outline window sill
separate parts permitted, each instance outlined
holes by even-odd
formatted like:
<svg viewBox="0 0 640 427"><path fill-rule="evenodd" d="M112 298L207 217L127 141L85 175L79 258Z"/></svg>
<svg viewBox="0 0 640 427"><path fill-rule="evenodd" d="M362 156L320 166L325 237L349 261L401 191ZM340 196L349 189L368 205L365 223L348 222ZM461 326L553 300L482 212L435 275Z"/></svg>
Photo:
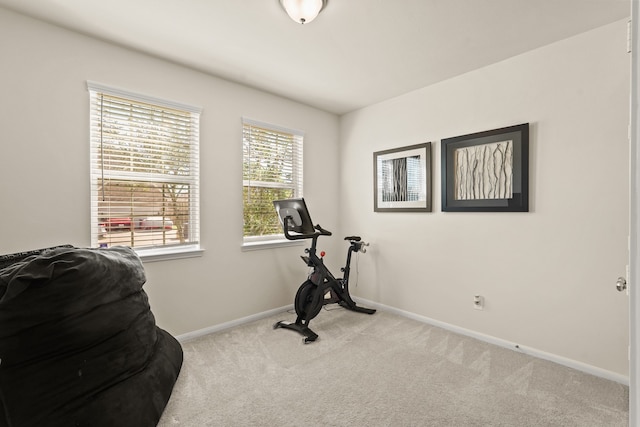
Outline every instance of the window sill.
<svg viewBox="0 0 640 427"><path fill-rule="evenodd" d="M165 248L143 249L134 249L143 262L152 262L177 259L181 259L197 257L201 257L204 253L204 249L201 249L199 245L191 245L189 246L185 246Z"/></svg>
<svg viewBox="0 0 640 427"><path fill-rule="evenodd" d="M275 240L254 241L250 242L243 242L241 249L243 251L249 251L267 249L282 247L298 246L302 246L304 244L304 240L296 240L279 239Z"/></svg>

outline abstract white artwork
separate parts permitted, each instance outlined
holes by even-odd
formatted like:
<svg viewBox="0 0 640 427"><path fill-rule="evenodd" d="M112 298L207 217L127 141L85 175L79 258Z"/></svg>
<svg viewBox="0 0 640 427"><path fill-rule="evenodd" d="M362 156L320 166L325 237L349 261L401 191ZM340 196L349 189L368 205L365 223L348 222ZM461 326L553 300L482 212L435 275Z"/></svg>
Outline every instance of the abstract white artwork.
<svg viewBox="0 0 640 427"><path fill-rule="evenodd" d="M529 212L529 123L522 124L448 138L441 139L442 212Z"/></svg>
<svg viewBox="0 0 640 427"><path fill-rule="evenodd" d="M454 179L455 191L454 196L456 200L506 199L511 199L513 195L513 140L509 140L459 148L454 151Z"/></svg>

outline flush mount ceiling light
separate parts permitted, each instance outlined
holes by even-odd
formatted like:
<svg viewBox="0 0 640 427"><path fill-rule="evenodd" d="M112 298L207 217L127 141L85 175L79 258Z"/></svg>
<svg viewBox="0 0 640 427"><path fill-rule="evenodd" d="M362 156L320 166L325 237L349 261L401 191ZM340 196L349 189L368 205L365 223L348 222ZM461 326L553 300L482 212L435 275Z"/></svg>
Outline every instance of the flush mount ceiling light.
<svg viewBox="0 0 640 427"><path fill-rule="evenodd" d="M303 24L308 23L315 19L320 12L326 7L328 0L278 0L291 19L298 23Z"/></svg>

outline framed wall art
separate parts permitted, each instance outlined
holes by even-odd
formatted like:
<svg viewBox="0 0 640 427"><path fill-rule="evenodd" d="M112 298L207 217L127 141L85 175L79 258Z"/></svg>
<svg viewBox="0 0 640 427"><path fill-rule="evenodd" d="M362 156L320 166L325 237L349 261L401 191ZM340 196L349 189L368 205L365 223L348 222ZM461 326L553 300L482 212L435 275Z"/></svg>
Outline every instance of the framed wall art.
<svg viewBox="0 0 640 427"><path fill-rule="evenodd" d="M431 212L432 208L431 179L431 142L376 152L373 156L374 166L374 212Z"/></svg>
<svg viewBox="0 0 640 427"><path fill-rule="evenodd" d="M463 211L484 212L529 212L528 198L529 150L529 123L450 138L441 141L442 192L442 211L449 212Z"/></svg>

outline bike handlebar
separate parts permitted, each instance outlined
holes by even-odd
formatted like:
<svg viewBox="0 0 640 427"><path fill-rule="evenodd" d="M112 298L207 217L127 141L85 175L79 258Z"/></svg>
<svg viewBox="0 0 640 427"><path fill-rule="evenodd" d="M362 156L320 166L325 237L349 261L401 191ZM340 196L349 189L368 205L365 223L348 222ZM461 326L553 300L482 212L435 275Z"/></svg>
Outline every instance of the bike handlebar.
<svg viewBox="0 0 640 427"><path fill-rule="evenodd" d="M283 229L285 236L288 240L295 240L312 238L316 238L322 235L327 236L331 236L332 232L322 228L320 224L315 225L314 228L316 232L309 234L289 234L289 221L294 221L290 216L284 217L284 224ZM360 236L348 236L344 239L350 241L351 244L355 244L355 251L366 253L365 247L370 245L362 240Z"/></svg>
<svg viewBox="0 0 640 427"><path fill-rule="evenodd" d="M329 231L324 229L318 224L313 227L320 232L320 236L321 235L331 236L332 234L333 233Z"/></svg>
<svg viewBox="0 0 640 427"><path fill-rule="evenodd" d="M293 222L292 217L288 216L284 218L284 224L283 229L285 237L289 240L295 240L302 239L315 238L321 235L330 236L333 234L330 231L323 229L319 224L314 226L314 229L318 231L311 234L289 234L289 221Z"/></svg>

